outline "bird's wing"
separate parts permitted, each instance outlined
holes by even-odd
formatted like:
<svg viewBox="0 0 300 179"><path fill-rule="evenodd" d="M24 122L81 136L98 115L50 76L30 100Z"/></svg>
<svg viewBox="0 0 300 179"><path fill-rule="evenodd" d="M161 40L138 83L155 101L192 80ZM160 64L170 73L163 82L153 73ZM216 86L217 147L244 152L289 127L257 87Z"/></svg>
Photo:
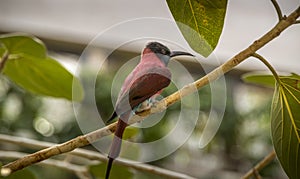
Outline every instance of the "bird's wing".
<svg viewBox="0 0 300 179"><path fill-rule="evenodd" d="M158 92L169 85L171 81L171 75L170 71L166 68L160 67L153 67L149 69L144 73L134 80L134 81L128 91L121 96L119 102L116 107L116 111L119 115L132 109Z"/></svg>

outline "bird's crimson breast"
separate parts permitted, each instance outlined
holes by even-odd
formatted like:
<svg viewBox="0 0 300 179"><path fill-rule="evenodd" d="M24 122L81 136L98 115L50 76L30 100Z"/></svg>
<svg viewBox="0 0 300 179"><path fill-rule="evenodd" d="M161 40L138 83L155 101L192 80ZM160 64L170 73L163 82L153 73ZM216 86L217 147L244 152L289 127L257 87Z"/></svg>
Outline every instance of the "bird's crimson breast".
<svg viewBox="0 0 300 179"><path fill-rule="evenodd" d="M144 73L141 73L133 80L131 85L127 91L121 96L120 95L120 99L118 102L116 107L116 111L119 115L131 110L135 107L141 103L154 95L170 84L171 80L171 74L169 70L165 67L159 67L155 66L144 71Z"/></svg>

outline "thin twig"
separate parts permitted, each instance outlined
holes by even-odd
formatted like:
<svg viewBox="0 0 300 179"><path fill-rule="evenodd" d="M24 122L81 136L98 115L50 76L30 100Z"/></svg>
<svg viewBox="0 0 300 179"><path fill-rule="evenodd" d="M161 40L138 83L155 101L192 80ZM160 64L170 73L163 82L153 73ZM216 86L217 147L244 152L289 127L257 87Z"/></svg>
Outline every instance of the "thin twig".
<svg viewBox="0 0 300 179"><path fill-rule="evenodd" d="M261 48L269 42L279 36L281 32L293 24L300 15L300 7L299 7L285 19L283 19L277 24L268 32L263 36L259 39L254 42L247 48L236 55L225 63L208 74L195 82L184 87L180 90L176 92L165 98L161 101L153 108L140 114L145 117L155 112L165 110L169 106L174 103L180 100L181 98L194 92L198 89L217 79L230 70L242 62ZM9 168L13 172L21 169L30 165L46 159L53 156L64 153L69 152L77 148L82 147L98 140L104 136L110 134L114 131L116 127L116 122L103 128L82 136L76 138L66 142L62 144L56 145L29 155L25 157L10 163L4 166L1 170ZM143 117L139 117L138 118L136 114L130 122L134 122L143 120Z"/></svg>
<svg viewBox="0 0 300 179"><path fill-rule="evenodd" d="M271 0L271 1L275 8L278 18L278 19L280 22L283 18L282 12L280 7L276 0Z"/></svg>
<svg viewBox="0 0 300 179"><path fill-rule="evenodd" d="M54 145L53 143L49 142L39 141L31 139L20 137L12 136L10 135L0 134L0 142L3 143L5 143L4 142L13 144L24 147L31 149L36 149L38 150L50 147Z"/></svg>
<svg viewBox="0 0 300 179"><path fill-rule="evenodd" d="M4 67L6 62L8 59L9 54L7 50L6 50L2 57L0 61L0 73L1 73Z"/></svg>
<svg viewBox="0 0 300 179"><path fill-rule="evenodd" d="M193 177L180 173L161 168L146 164L140 163L126 159L125 159L120 158L116 159L114 163L117 165L123 166L135 169L141 171L147 172L168 178L185 178L192 179ZM56 145L55 143L45 142L20 137L4 135L5 134L0 134L0 142L4 142L13 144L31 149L42 149ZM103 155L98 152L82 149L75 149L75 150L67 154L84 158L91 160L95 160L103 162L107 162L107 157Z"/></svg>
<svg viewBox="0 0 300 179"><path fill-rule="evenodd" d="M77 148L79 148L90 144L89 139L88 141L88 136L83 135L75 138L64 143L56 145L54 145L48 148L44 149L32 154L30 154L13 162L3 166L1 170L4 168L9 168L11 172L13 172L21 169L28 166L44 160L56 155L69 152ZM92 132L92 136L96 138L97 137L101 138L103 136L111 134L110 129L113 130L116 126L112 124L110 125L105 127L101 129L97 130L97 133Z"/></svg>
<svg viewBox="0 0 300 179"><path fill-rule="evenodd" d="M88 173L88 169L86 166L82 166L73 164L63 161L61 161L53 159L49 159L39 163L39 165L50 166L58 167L59 168L69 171L83 174L84 176L88 176L89 172ZM21 158L27 155L26 153L11 151L0 151L0 158L3 159L16 159ZM87 177L86 177L84 178L89 178Z"/></svg>
<svg viewBox="0 0 300 179"><path fill-rule="evenodd" d="M272 151L262 160L250 170L241 178L246 179L247 179L251 177L253 175L255 175L255 172L258 172L270 163L276 156L276 155L274 150Z"/></svg>
<svg viewBox="0 0 300 179"><path fill-rule="evenodd" d="M257 170L253 168L253 174L255 178L256 179L261 179L262 178Z"/></svg>

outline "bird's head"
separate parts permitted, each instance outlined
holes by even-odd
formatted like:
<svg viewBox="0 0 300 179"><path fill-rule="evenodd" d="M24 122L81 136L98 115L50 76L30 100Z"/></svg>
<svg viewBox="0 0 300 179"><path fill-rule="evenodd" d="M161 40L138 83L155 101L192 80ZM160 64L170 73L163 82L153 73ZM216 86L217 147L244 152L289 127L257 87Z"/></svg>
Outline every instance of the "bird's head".
<svg viewBox="0 0 300 179"><path fill-rule="evenodd" d="M166 65L168 64L169 60L173 57L179 56L182 55L191 56L195 56L187 52L177 51L170 51L170 49L164 45L158 42L151 42L147 44L145 50L144 48L144 53L148 53L151 52L155 53L158 58Z"/></svg>

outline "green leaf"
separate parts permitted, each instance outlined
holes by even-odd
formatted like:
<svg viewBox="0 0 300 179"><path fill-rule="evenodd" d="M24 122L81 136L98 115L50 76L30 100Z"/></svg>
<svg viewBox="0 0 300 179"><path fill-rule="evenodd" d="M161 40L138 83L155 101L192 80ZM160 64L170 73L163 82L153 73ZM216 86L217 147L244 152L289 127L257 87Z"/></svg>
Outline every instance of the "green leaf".
<svg viewBox="0 0 300 179"><path fill-rule="evenodd" d="M44 44L38 39L32 36L23 34L8 34L0 36L0 42L1 46L8 50L9 54L27 54L35 57L42 58L46 58L46 48ZM3 51L0 55L2 56Z"/></svg>
<svg viewBox="0 0 300 179"><path fill-rule="evenodd" d="M242 79L244 82L256 84L268 87L270 87L274 88L275 86L275 79L273 75L269 74L263 74L255 72L250 72L252 73L247 73L242 76Z"/></svg>
<svg viewBox="0 0 300 179"><path fill-rule="evenodd" d="M167 0L168 5L171 12L180 30L184 37L192 48L197 52L206 57L210 55L217 45L222 31L225 17L227 4L227 0L212 1L202 0Z"/></svg>
<svg viewBox="0 0 300 179"><path fill-rule="evenodd" d="M82 100L83 96L83 90L81 84L77 78L75 77L61 65L56 61L52 59L47 55L47 51L45 45L38 39L32 36L24 34L9 34L0 36L0 57L3 57L4 53L8 51L8 58L3 69L3 73L9 77L13 81L20 86L29 91L37 94L55 97L60 97L72 100L78 101Z"/></svg>
<svg viewBox="0 0 300 179"><path fill-rule="evenodd" d="M118 179L120 178L125 179L129 179L133 178L133 174L129 169L129 168L122 166L117 165L113 163L113 164L110 175L110 179ZM106 163L101 163L97 165L93 165L89 167L89 171L91 172L96 179L100 179L104 178L106 169Z"/></svg>
<svg viewBox="0 0 300 179"><path fill-rule="evenodd" d="M300 76L294 73L288 76L279 76L279 81L275 84L275 78L271 75L261 74L255 73L251 73L243 76L243 80L247 82L258 84L270 87L275 87L274 95L273 100L271 111L271 128L273 144L278 158L283 168L289 177L297 179L300 178L300 113Z"/></svg>
<svg viewBox="0 0 300 179"><path fill-rule="evenodd" d="M13 81L17 84L30 92L42 95L57 97L62 97L71 100L80 101L83 97L83 90L80 83L78 79L73 77L73 75L68 71L60 64L54 60L49 57L44 59L40 59L29 55L21 54L23 55L17 55L7 61L3 70L3 73L9 77ZM76 92L74 93L72 97L72 92Z"/></svg>
<svg viewBox="0 0 300 179"><path fill-rule="evenodd" d="M300 80L300 75L293 74L290 76L280 77L280 81L277 84L275 89L271 112L271 128L273 143L277 156L283 168L289 177L289 178L296 179L300 178L300 119L300 90L299 86Z"/></svg>
<svg viewBox="0 0 300 179"><path fill-rule="evenodd" d="M249 72L251 73L247 73L243 75L242 74L242 79L244 82L256 84L268 87L272 87L273 89L275 86L275 79L273 75L269 74L262 73L258 72ZM288 76L279 76L280 79L285 80L292 79L296 80L300 80L300 76L294 73L290 73L292 74ZM296 88L300 88L300 83L299 83L295 85L298 87Z"/></svg>

